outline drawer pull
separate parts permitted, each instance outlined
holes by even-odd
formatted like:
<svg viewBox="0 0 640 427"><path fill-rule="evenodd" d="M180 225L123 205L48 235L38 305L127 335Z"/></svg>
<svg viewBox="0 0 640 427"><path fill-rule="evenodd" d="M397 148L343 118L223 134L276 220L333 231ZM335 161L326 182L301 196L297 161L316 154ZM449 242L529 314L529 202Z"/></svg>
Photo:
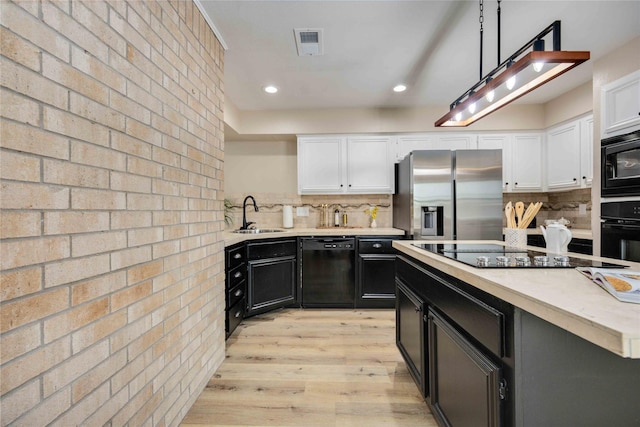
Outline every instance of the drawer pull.
<svg viewBox="0 0 640 427"><path fill-rule="evenodd" d="M374 243L373 246L373 248L380 249L378 248L382 248L382 244L380 243Z"/></svg>
<svg viewBox="0 0 640 427"><path fill-rule="evenodd" d="M234 279L235 277L236 279L242 277L242 273L238 271L238 273L237 271L234 275Z"/></svg>
<svg viewBox="0 0 640 427"><path fill-rule="evenodd" d="M235 314L234 316L235 318L239 318L242 314L242 310L238 310Z"/></svg>
<svg viewBox="0 0 640 427"><path fill-rule="evenodd" d="M242 254L241 253L238 253L234 254L233 258L235 259L239 259L242 258Z"/></svg>
<svg viewBox="0 0 640 427"><path fill-rule="evenodd" d="M243 293L244 292L240 289L239 289L235 292L234 296L238 297L242 295Z"/></svg>

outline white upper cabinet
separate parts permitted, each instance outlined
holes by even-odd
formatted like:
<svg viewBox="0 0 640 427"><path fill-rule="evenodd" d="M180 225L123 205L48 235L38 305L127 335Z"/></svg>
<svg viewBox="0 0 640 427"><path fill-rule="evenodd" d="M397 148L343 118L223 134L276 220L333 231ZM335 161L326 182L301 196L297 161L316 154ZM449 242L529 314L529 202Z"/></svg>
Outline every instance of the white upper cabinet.
<svg viewBox="0 0 640 427"><path fill-rule="evenodd" d="M511 176L512 175L511 168L512 163L511 158L511 136L507 134L485 135L484 134L479 136L477 141L478 149L502 149L502 167L503 179L502 184L503 192L511 191L511 187L512 183Z"/></svg>
<svg viewBox="0 0 640 427"><path fill-rule="evenodd" d="M394 188L393 159L391 155L391 145L392 137L384 136L311 136L298 138L298 194L393 194Z"/></svg>
<svg viewBox="0 0 640 427"><path fill-rule="evenodd" d="M543 138L542 134L535 133L533 134L514 134L511 144L511 166L512 184L510 181L511 190L517 192L538 192L543 190Z"/></svg>
<svg viewBox="0 0 640 427"><path fill-rule="evenodd" d="M580 188L581 184L581 159L580 134L581 130L579 121L572 121L572 122L551 128L547 133L547 184L549 190Z"/></svg>
<svg viewBox="0 0 640 427"><path fill-rule="evenodd" d="M547 132L546 150L547 162L547 185L549 191L591 187L593 175L593 116L589 115L551 128Z"/></svg>
<svg viewBox="0 0 640 427"><path fill-rule="evenodd" d="M404 159L404 157L413 151L420 150L425 150L436 149L437 140L437 136L432 134L405 134L397 136L396 149L395 162L399 162Z"/></svg>
<svg viewBox="0 0 640 427"><path fill-rule="evenodd" d="M477 136L474 134L451 134L440 133L438 136L437 149L461 150L464 149L475 149Z"/></svg>
<svg viewBox="0 0 640 427"><path fill-rule="evenodd" d="M602 113L601 122L601 137L604 138L626 133L632 131L634 127L640 126L640 69L620 79L606 85L602 87L601 94L601 109Z"/></svg>

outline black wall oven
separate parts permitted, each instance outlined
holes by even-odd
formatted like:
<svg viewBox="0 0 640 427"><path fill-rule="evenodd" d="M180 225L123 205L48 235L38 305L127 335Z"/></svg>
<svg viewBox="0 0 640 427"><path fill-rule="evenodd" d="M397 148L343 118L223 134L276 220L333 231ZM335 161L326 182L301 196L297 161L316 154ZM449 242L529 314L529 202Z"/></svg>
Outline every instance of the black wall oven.
<svg viewBox="0 0 640 427"><path fill-rule="evenodd" d="M601 162L602 182L601 193L602 197L640 195L640 130L625 134L601 140Z"/></svg>
<svg viewBox="0 0 640 427"><path fill-rule="evenodd" d="M618 202L605 202L601 204L601 256L636 262L640 262L640 201L620 201Z"/></svg>

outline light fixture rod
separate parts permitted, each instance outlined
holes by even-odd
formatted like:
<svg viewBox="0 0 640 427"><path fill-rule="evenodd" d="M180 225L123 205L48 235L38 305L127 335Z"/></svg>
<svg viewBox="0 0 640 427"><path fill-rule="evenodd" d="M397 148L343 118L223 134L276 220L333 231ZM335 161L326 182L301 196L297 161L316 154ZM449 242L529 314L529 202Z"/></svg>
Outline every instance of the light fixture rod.
<svg viewBox="0 0 640 427"><path fill-rule="evenodd" d="M502 62L500 61L501 55L501 0L498 0L497 17L497 63L498 65Z"/></svg>
<svg viewBox="0 0 640 427"><path fill-rule="evenodd" d="M477 83L465 92L450 105L450 110L451 110L464 99L468 97L471 93L475 92L477 88L482 86L499 71L507 66L523 53L533 46L536 41L543 38L551 32L553 32L553 51L561 51L560 40L561 21L556 20L532 39L526 44L513 54L506 60L497 66L495 69L488 73L486 77L481 77Z"/></svg>

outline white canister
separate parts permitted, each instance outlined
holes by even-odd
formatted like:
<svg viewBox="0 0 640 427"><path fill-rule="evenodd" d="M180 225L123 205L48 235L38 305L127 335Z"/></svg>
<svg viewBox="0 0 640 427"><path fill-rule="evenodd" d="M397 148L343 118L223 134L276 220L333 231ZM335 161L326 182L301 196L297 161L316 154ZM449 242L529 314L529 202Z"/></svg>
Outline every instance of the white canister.
<svg viewBox="0 0 640 427"><path fill-rule="evenodd" d="M288 205L284 205L283 208L283 227L286 228L293 228L293 213L292 206Z"/></svg>

